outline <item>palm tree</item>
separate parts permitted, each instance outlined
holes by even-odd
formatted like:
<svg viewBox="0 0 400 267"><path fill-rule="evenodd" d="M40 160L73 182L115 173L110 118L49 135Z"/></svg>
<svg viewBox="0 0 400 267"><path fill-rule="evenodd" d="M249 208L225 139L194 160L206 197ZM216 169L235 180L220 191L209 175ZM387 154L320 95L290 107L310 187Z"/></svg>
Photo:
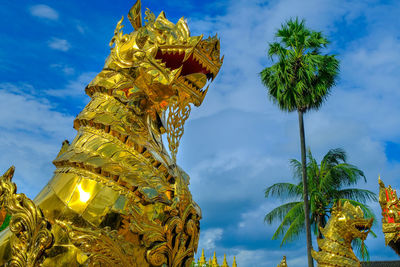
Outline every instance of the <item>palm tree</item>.
<svg viewBox="0 0 400 267"><path fill-rule="evenodd" d="M289 112L298 111L301 149L301 158L303 169L302 176L304 187L303 195L304 209L307 215L305 219L307 239L307 252L309 267L313 266L313 261L311 255L312 245L309 212L306 166L306 159L305 138L303 116L306 112L313 109L317 110L322 104L328 95L331 88L335 83L335 79L339 70L339 62L334 55L321 55L320 50L328 45L328 40L324 38L321 32L312 31L306 28L304 24L304 20L300 21L296 18L288 21L277 32L274 36L280 40L269 44L268 55L271 61L278 60L275 64L270 67L265 68L261 73L261 81L268 89L268 93L273 102L277 104L280 109Z"/></svg>
<svg viewBox="0 0 400 267"><path fill-rule="evenodd" d="M368 201L377 201L377 196L372 191L361 189L348 187L354 185L361 179L366 180L364 173L355 166L346 162L346 152L342 149L331 149L323 158L319 165L316 160L312 155L310 149L308 152L308 163L307 167L308 181L308 186L310 194L311 222L315 235L322 238L319 228L325 226L330 215L333 204L338 201L342 202L347 201L356 206L360 206L366 217L374 217L372 210L364 203ZM264 221L270 224L277 220L281 222L273 236L272 239L276 239L282 237L281 245L291 241L298 237L301 232L304 231L304 205L303 200L302 164L293 158L290 162L294 172L294 177L298 182L297 184L287 183L277 183L265 189L265 197L275 197L286 200L289 199L292 201L275 208L266 215ZM360 240L356 240L354 244L362 257L368 259L368 251L362 246Z"/></svg>

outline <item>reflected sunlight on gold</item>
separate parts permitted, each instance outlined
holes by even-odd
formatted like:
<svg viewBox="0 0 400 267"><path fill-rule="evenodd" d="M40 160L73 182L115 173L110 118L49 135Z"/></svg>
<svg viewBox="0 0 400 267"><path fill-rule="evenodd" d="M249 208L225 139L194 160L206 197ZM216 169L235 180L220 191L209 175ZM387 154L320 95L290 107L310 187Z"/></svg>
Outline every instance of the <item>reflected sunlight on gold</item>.
<svg viewBox="0 0 400 267"><path fill-rule="evenodd" d="M79 192L80 196L79 194L80 201L85 203L86 202L90 199L91 194L87 192L82 189L82 184L79 184L77 188Z"/></svg>

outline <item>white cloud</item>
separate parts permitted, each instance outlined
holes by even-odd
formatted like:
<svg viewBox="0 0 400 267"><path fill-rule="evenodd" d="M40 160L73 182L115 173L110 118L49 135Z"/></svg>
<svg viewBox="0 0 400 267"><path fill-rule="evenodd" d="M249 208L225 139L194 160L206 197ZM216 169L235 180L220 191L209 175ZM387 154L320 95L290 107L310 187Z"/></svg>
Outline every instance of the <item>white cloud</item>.
<svg viewBox="0 0 400 267"><path fill-rule="evenodd" d="M54 168L51 163L57 154L61 146L61 142L67 138L71 140L74 130L72 129L73 117L64 114L55 110L55 107L45 99L40 97L36 97L24 88L32 89L32 86L21 86L8 83L0 83L0 99L4 100L0 106L0 149L0 173L2 173L12 165L16 165L16 172L14 180L18 186L18 191L26 193L29 197L33 198L48 181L51 177ZM20 87L19 91L15 90L15 87Z"/></svg>
<svg viewBox="0 0 400 267"><path fill-rule="evenodd" d="M78 31L82 34L84 34L86 32L86 28L83 26L79 24L77 24L76 27Z"/></svg>
<svg viewBox="0 0 400 267"><path fill-rule="evenodd" d="M75 73L75 69L74 68L64 64L51 64L50 67L54 69L59 70L65 74L66 75L71 75Z"/></svg>
<svg viewBox="0 0 400 267"><path fill-rule="evenodd" d="M31 7L29 9L32 16L37 16L35 17L43 18L51 20L58 20L59 16L58 12L54 9L48 6L43 4L38 4L40 5L35 5Z"/></svg>
<svg viewBox="0 0 400 267"><path fill-rule="evenodd" d="M84 97L84 90L88 83L94 78L97 73L93 72L85 72L80 75L74 80L70 80L64 88L54 89L45 90L45 93L51 96L60 97L60 98L67 97L82 97L82 101L84 101L88 99Z"/></svg>
<svg viewBox="0 0 400 267"><path fill-rule="evenodd" d="M221 228L212 228L200 232L199 248L203 249L207 251L211 251L215 250L216 246L216 241L217 241L221 240L223 233L223 229Z"/></svg>
<svg viewBox="0 0 400 267"><path fill-rule="evenodd" d="M66 40L65 39L61 39L53 37L48 42L48 46L52 49L61 51L65 52L69 50L71 47L70 43Z"/></svg>

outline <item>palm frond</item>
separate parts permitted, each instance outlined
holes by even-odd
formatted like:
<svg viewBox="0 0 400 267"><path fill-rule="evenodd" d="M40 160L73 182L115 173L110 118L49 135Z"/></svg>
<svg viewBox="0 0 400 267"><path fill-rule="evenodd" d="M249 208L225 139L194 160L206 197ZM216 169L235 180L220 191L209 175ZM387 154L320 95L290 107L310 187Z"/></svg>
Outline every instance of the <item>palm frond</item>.
<svg viewBox="0 0 400 267"><path fill-rule="evenodd" d="M328 152L323 158L322 162L324 162L330 166L333 166L338 164L341 162L346 162L347 158L346 152L341 148L335 148L337 149L332 149L328 151Z"/></svg>
<svg viewBox="0 0 400 267"><path fill-rule="evenodd" d="M289 183L276 183L271 186L266 188L265 192L265 196L266 198L271 197L275 197L279 199L296 198L297 198L301 197L302 193L302 188L301 188L297 185Z"/></svg>
<svg viewBox="0 0 400 267"><path fill-rule="evenodd" d="M368 248L365 244L360 238L357 238L352 241L352 247L354 251L355 251L357 256L363 259L363 261L370 261L370 255L368 249Z"/></svg>
<svg viewBox="0 0 400 267"><path fill-rule="evenodd" d="M282 205L278 207L273 209L273 210L266 214L264 218L264 222L271 224L275 221L283 221L283 220L290 210L297 206L299 203L303 203L301 202L291 202Z"/></svg>
<svg viewBox="0 0 400 267"><path fill-rule="evenodd" d="M272 238L273 240L276 239L284 233L287 227L291 225L293 221L295 221L297 217L302 216L303 216L303 223L304 221L304 215L303 202L299 202L291 208L283 218L281 223L275 232Z"/></svg>
<svg viewBox="0 0 400 267"><path fill-rule="evenodd" d="M304 231L305 226L304 221L304 211L303 213L298 215L290 225L282 239L282 241L280 245L281 246L288 242L292 241L299 236L299 234L303 231Z"/></svg>
<svg viewBox="0 0 400 267"><path fill-rule="evenodd" d="M302 179L302 163L295 159L291 159L290 161L290 165L291 165L293 171L293 175L296 180L300 182Z"/></svg>
<svg viewBox="0 0 400 267"><path fill-rule="evenodd" d="M346 199L351 199L360 202L364 203L370 201L378 202L378 198L377 195L373 192L368 190L355 188L347 188L349 189L344 189L337 191L337 198Z"/></svg>

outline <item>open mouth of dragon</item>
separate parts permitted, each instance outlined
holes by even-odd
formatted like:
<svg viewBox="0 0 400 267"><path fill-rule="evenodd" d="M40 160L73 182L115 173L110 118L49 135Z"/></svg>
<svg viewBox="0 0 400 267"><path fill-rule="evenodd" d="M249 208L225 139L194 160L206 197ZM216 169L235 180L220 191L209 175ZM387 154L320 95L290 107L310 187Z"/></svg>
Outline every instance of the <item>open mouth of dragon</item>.
<svg viewBox="0 0 400 267"><path fill-rule="evenodd" d="M168 68L172 70L182 67L181 72L177 80L183 87L185 89L198 97L202 97L209 88L203 89L208 82L213 80L218 73L219 69L207 56L195 49L191 53L187 54L184 49L178 48L160 48L157 53L156 58L161 60L165 65Z"/></svg>
<svg viewBox="0 0 400 267"><path fill-rule="evenodd" d="M360 223L356 223L354 226L358 231L362 233L366 233L370 231L372 220L370 224L370 222Z"/></svg>

